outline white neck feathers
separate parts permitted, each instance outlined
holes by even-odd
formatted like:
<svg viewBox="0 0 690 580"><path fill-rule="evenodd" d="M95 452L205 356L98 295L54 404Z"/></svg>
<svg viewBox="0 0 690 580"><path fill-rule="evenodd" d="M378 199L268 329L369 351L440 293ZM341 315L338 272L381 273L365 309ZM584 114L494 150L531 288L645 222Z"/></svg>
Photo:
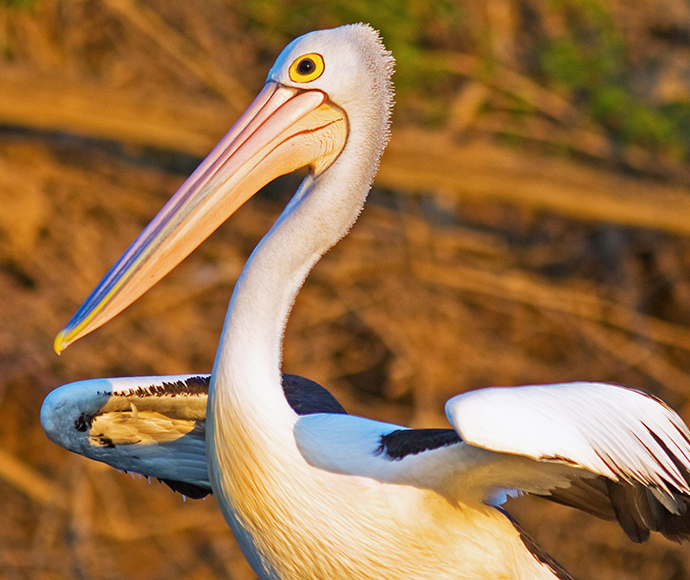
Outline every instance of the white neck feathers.
<svg viewBox="0 0 690 580"><path fill-rule="evenodd" d="M360 25L341 28L358 38L363 78L352 84L358 88L341 102L335 102L348 116L348 134L346 146L333 164L321 174L308 176L273 227L253 252L238 281L231 301L217 355L211 397L218 413L223 413L222 407L240 407L245 418L254 411L284 414L279 409L292 414L282 395L280 380L282 342L285 326L296 295L311 269L323 254L345 235L355 222L363 206L377 170L380 157L388 141L393 94L390 78L394 61L371 28ZM278 417L256 417L261 423Z"/></svg>

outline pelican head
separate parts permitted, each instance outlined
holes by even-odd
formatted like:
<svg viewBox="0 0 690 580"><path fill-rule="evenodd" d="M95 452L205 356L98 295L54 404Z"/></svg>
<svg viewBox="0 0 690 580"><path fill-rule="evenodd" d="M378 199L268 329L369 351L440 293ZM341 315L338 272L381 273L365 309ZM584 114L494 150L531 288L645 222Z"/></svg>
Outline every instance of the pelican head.
<svg viewBox="0 0 690 580"><path fill-rule="evenodd" d="M349 154L371 160L361 165L359 180L366 192L373 180L380 156L388 140L393 93L390 79L394 60L385 49L377 32L367 25L356 24L305 34L286 47L271 70L264 88L247 110L106 275L55 340L54 349L59 353L71 343L110 320L166 275L258 190L277 177L303 167L309 167L309 179L320 178L347 149Z"/></svg>

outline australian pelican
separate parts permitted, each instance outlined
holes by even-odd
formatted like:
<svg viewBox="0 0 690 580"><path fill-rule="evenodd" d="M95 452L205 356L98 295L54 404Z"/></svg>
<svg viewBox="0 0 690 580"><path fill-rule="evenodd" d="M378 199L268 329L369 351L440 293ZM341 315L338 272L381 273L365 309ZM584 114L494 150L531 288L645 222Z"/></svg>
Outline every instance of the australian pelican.
<svg viewBox="0 0 690 580"><path fill-rule="evenodd" d="M372 27L360 24L306 34L292 42L278 58L259 97L120 259L56 339L57 351L108 321L163 277L254 193L277 176L307 165L310 171L292 200L250 257L238 281L230 303L212 375L201 376L100 379L63 386L46 397L41 418L49 438L66 448L124 469L158 477L191 496L213 492L248 561L262 580L377 580L540 579L569 578L566 572L533 544L500 505L510 493L533 493L619 522L632 541L644 541L653 530L675 540L690 536L690 432L680 418L662 402L636 391L605 384L581 383L477 390L452 398L445 407L452 429L416 430L349 415L324 389L307 380L281 374L281 345L286 321L297 292L317 260L350 230L363 206L390 132L393 59Z"/></svg>

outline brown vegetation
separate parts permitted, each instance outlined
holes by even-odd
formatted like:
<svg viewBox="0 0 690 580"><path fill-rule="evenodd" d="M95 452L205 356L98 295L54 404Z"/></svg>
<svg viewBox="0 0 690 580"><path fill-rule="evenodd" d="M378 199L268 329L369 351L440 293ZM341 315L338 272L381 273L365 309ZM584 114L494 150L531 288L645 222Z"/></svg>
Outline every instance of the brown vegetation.
<svg viewBox="0 0 690 580"><path fill-rule="evenodd" d="M260 87L279 40L259 41L246 29L236 2L216 0L203 3L119 0L42 0L28 9L0 8L0 40L7 57L0 62L0 493L0 578L156 579L253 578L212 499L187 503L160 484L143 482L62 451L45 439L37 419L42 398L59 384L90 377L210 371L231 288L249 252L277 215L299 180L293 176L278 181L246 206L155 289L110 324L56 357L51 341L90 290ZM419 126L422 95L406 96L371 199L355 229L316 268L299 296L286 336L285 371L308 376L330 388L350 412L415 426L444 425L443 402L454 394L482 386L589 380L622 383L660 395L690 420L690 198L686 160L636 144L615 145L608 128L587 119L573 96L533 80L517 46L528 7L552 36L564 25L557 3L488 0L466 5L466 19L491 28L496 71L490 78L481 72L483 54L459 43L436 53L456 77L444 85L451 112L433 130ZM558 506L520 499L509 506L532 534L578 577L603 580L636 578L681 579L690 577L690 552L655 536L646 546L633 546L616 526ZM648 38L667 80L655 87L660 96L683 90L679 60L689 49L672 41L664 54L660 30L690 35L690 13L681 1L612 3L622 34ZM516 98L531 111L520 123L511 108ZM520 139L509 147L500 139L507 135Z"/></svg>

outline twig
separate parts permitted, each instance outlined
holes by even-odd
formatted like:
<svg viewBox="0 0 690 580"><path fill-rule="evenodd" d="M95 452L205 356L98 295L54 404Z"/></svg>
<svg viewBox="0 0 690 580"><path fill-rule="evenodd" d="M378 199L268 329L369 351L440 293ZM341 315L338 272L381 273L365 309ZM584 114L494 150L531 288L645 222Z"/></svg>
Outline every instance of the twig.
<svg viewBox="0 0 690 580"><path fill-rule="evenodd" d="M174 59L189 72L205 83L225 99L234 110L237 115L241 114L252 99L243 85L214 65L207 55L203 54L198 48L166 24L155 11L140 3L136 3L131 0L104 0L108 6L123 16L158 44L158 46Z"/></svg>
<svg viewBox="0 0 690 580"><path fill-rule="evenodd" d="M230 126L232 118L220 103L192 101L180 95L174 100L164 95L142 98L139 94L122 91L113 92L111 87L68 83L42 79L8 68L0 69L0 83L4 89L0 94L0 123L12 126L26 127L38 131L57 131L69 134L178 151L194 155L206 155L220 135L219 126Z"/></svg>
<svg viewBox="0 0 690 580"><path fill-rule="evenodd" d="M647 315L632 311L614 302L602 299L593 294L556 286L536 277L517 272L510 272L498 274L461 265L455 265L451 268L419 263L415 266L416 275L431 284L441 284L458 290L474 292L523 303L529 305L572 315L580 318L616 327L638 336L645 337L658 343L681 348L690 352L690 329L685 328Z"/></svg>
<svg viewBox="0 0 690 580"><path fill-rule="evenodd" d="M498 133L523 135L529 138L565 146L574 151L580 151L598 158L622 162L630 168L656 176L672 177L690 184L690 174L683 166L668 159L654 155L643 147L630 145L615 150L611 140L597 127L582 120L582 114L564 98L510 69L494 63L489 63L479 57L463 53L441 53L436 55L443 67L450 72L461 75L523 101L544 115L566 126L561 131L532 117L526 128L518 126L510 115L495 113L488 119L483 117L478 128ZM456 123L452 114L450 129L460 130L467 126L467 122ZM462 106L464 99L461 94L458 98ZM472 96L480 94L472 90Z"/></svg>
<svg viewBox="0 0 690 580"><path fill-rule="evenodd" d="M392 140L382 160L376 182L380 186L402 192L434 194L456 200L492 200L529 208L549 211L577 219L594 220L636 227L642 227L684 235L690 234L690 198L685 187L665 185L648 180L634 180L545 156L514 151L479 142L461 146L446 136L413 129L394 130Z"/></svg>
<svg viewBox="0 0 690 580"><path fill-rule="evenodd" d="M67 508L67 499L60 489L23 462L3 450L0 450L0 477L24 494L33 501L42 505L55 505L61 508Z"/></svg>
<svg viewBox="0 0 690 580"><path fill-rule="evenodd" d="M688 385L690 385L690 376L672 365L665 359L657 354L650 348L637 341L631 339L622 332L588 320L580 320L578 327L585 337L592 341L601 349L632 367L637 368L661 384L670 391L686 399L688 395Z"/></svg>
<svg viewBox="0 0 690 580"><path fill-rule="evenodd" d="M674 163L639 146L631 145L617 147L604 135L591 129L558 126L541 118L534 117L517 119L509 113L495 112L477 119L473 124L473 128L495 134L513 136L560 147L598 159L619 164L648 175L658 177L671 177L686 184L690 183L690 172L682 165Z"/></svg>
<svg viewBox="0 0 690 580"><path fill-rule="evenodd" d="M91 461L85 463L84 475L88 477L93 490L100 500L102 514L99 519L101 523L99 529L106 530L109 537L125 540L138 535L136 527L131 518L127 502L119 486L113 480L110 472L117 474L113 469L102 464Z"/></svg>
<svg viewBox="0 0 690 580"><path fill-rule="evenodd" d="M519 98L537 110L556 120L563 122L567 119L578 117L578 111L565 99L512 70L493 63L488 63L482 58L470 54L443 52L435 55L439 64L452 73L462 75L484 83L505 93Z"/></svg>

